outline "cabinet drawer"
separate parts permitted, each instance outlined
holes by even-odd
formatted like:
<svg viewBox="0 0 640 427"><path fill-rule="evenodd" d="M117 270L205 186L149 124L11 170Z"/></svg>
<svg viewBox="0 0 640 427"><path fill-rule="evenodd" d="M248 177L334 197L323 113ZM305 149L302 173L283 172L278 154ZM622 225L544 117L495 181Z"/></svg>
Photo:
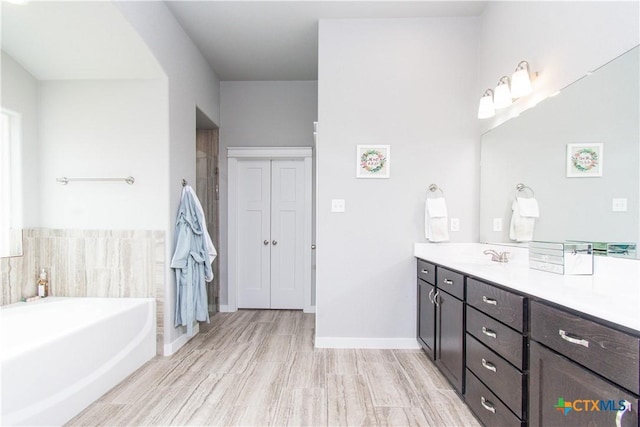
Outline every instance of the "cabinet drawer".
<svg viewBox="0 0 640 427"><path fill-rule="evenodd" d="M640 368L640 339L592 321L568 313L534 301L531 305L531 337L610 380L637 394L640 388L639 372Z"/></svg>
<svg viewBox="0 0 640 427"><path fill-rule="evenodd" d="M466 366L504 403L517 415L522 417L522 405L524 378L523 374L501 357L482 344L470 335L466 334Z"/></svg>
<svg viewBox="0 0 640 427"><path fill-rule="evenodd" d="M467 282L467 303L473 306L479 310L499 320L509 326L521 332L524 331L524 297L513 293L479 281L468 277Z"/></svg>
<svg viewBox="0 0 640 427"><path fill-rule="evenodd" d="M467 319L467 331L481 342L521 370L523 369L522 356L523 356L524 338L521 334L490 317L469 306L466 307Z"/></svg>
<svg viewBox="0 0 640 427"><path fill-rule="evenodd" d="M531 357L529 422L531 427L558 426L626 426L638 427L638 398L604 380L581 366L535 342L531 342L530 353ZM557 410L560 405L571 408L566 412Z"/></svg>
<svg viewBox="0 0 640 427"><path fill-rule="evenodd" d="M435 265L420 259L417 259L417 277L425 281L434 285L436 284L436 269Z"/></svg>
<svg viewBox="0 0 640 427"><path fill-rule="evenodd" d="M464 276L461 274L441 267L437 267L437 284L438 288L456 297L461 300L464 300Z"/></svg>
<svg viewBox="0 0 640 427"><path fill-rule="evenodd" d="M480 382L471 371L467 369L465 401L485 426L523 426L522 421L507 408L485 385Z"/></svg>

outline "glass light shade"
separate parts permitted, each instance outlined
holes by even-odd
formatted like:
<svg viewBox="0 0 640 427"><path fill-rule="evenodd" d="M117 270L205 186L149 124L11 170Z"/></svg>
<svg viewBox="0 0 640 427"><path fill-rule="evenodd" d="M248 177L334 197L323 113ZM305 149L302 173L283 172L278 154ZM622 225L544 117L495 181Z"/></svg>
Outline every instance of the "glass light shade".
<svg viewBox="0 0 640 427"><path fill-rule="evenodd" d="M495 114L495 110L493 100L493 91L489 89L482 95L479 105L478 114L478 119L483 119L493 117Z"/></svg>
<svg viewBox="0 0 640 427"><path fill-rule="evenodd" d="M494 92L494 108L497 109L508 107L512 104L511 92L509 86L509 78L505 76L501 78Z"/></svg>
<svg viewBox="0 0 640 427"><path fill-rule="evenodd" d="M518 98L530 94L532 91L530 76L527 68L522 68L516 70L513 74L511 80L511 94L512 98Z"/></svg>

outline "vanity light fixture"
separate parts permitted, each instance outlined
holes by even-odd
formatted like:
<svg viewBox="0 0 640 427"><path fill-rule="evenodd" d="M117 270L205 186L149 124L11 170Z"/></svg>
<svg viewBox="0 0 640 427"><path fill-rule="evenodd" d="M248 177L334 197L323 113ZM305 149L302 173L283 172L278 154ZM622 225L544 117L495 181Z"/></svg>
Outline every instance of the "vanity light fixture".
<svg viewBox="0 0 640 427"><path fill-rule="evenodd" d="M482 96L479 104L478 115L478 119L483 119L492 117L495 115L495 111L493 97L494 92L490 89L487 89Z"/></svg>
<svg viewBox="0 0 640 427"><path fill-rule="evenodd" d="M530 69L529 65L527 61L521 61L517 66L511 78L511 97L514 99L530 94L532 91Z"/></svg>
<svg viewBox="0 0 640 427"><path fill-rule="evenodd" d="M510 80L508 76L503 76L499 80L494 92L494 108L497 109L506 108L512 104L512 99L510 85Z"/></svg>
<svg viewBox="0 0 640 427"><path fill-rule="evenodd" d="M537 77L538 73L531 73L529 63L523 60L519 62L512 76L502 76L499 80L495 90L487 89L483 94L480 101L478 112L478 118L483 119L493 117L496 109L506 108L512 104L514 100L532 93L532 86L531 82L533 78Z"/></svg>

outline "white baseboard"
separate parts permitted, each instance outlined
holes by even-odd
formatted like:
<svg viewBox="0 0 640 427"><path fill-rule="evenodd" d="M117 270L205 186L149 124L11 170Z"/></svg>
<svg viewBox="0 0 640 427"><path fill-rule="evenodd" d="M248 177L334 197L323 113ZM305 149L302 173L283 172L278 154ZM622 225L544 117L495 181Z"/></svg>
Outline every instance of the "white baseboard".
<svg viewBox="0 0 640 427"><path fill-rule="evenodd" d="M177 339L170 343L164 345L164 351L163 356L169 356L173 354L179 350L183 346L192 338L199 333L199 325L200 324L196 323L193 328L193 334L190 336L186 333L179 336Z"/></svg>
<svg viewBox="0 0 640 427"><path fill-rule="evenodd" d="M339 348L362 349L419 349L420 347L416 339L414 338L371 338L349 337L319 337L315 336L315 347L320 348Z"/></svg>
<svg viewBox="0 0 640 427"><path fill-rule="evenodd" d="M229 306L227 305L220 305L220 312L234 312L238 310L231 310ZM314 306L310 306L302 310L306 313L315 313L316 311L316 307Z"/></svg>

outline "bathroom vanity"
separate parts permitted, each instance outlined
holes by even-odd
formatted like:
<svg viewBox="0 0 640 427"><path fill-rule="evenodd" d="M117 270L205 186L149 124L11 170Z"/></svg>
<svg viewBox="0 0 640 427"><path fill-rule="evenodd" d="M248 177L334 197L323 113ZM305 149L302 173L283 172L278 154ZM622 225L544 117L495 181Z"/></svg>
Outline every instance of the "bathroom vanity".
<svg viewBox="0 0 640 427"><path fill-rule="evenodd" d="M612 425L619 426L639 426L640 387L640 263L630 260L595 258L595 275L581 276L565 276L529 269L527 248L502 247L480 244L415 244L414 254L417 258L418 316L418 342L460 394L479 420L486 426ZM482 252L489 248L510 252L508 263L494 262Z"/></svg>

